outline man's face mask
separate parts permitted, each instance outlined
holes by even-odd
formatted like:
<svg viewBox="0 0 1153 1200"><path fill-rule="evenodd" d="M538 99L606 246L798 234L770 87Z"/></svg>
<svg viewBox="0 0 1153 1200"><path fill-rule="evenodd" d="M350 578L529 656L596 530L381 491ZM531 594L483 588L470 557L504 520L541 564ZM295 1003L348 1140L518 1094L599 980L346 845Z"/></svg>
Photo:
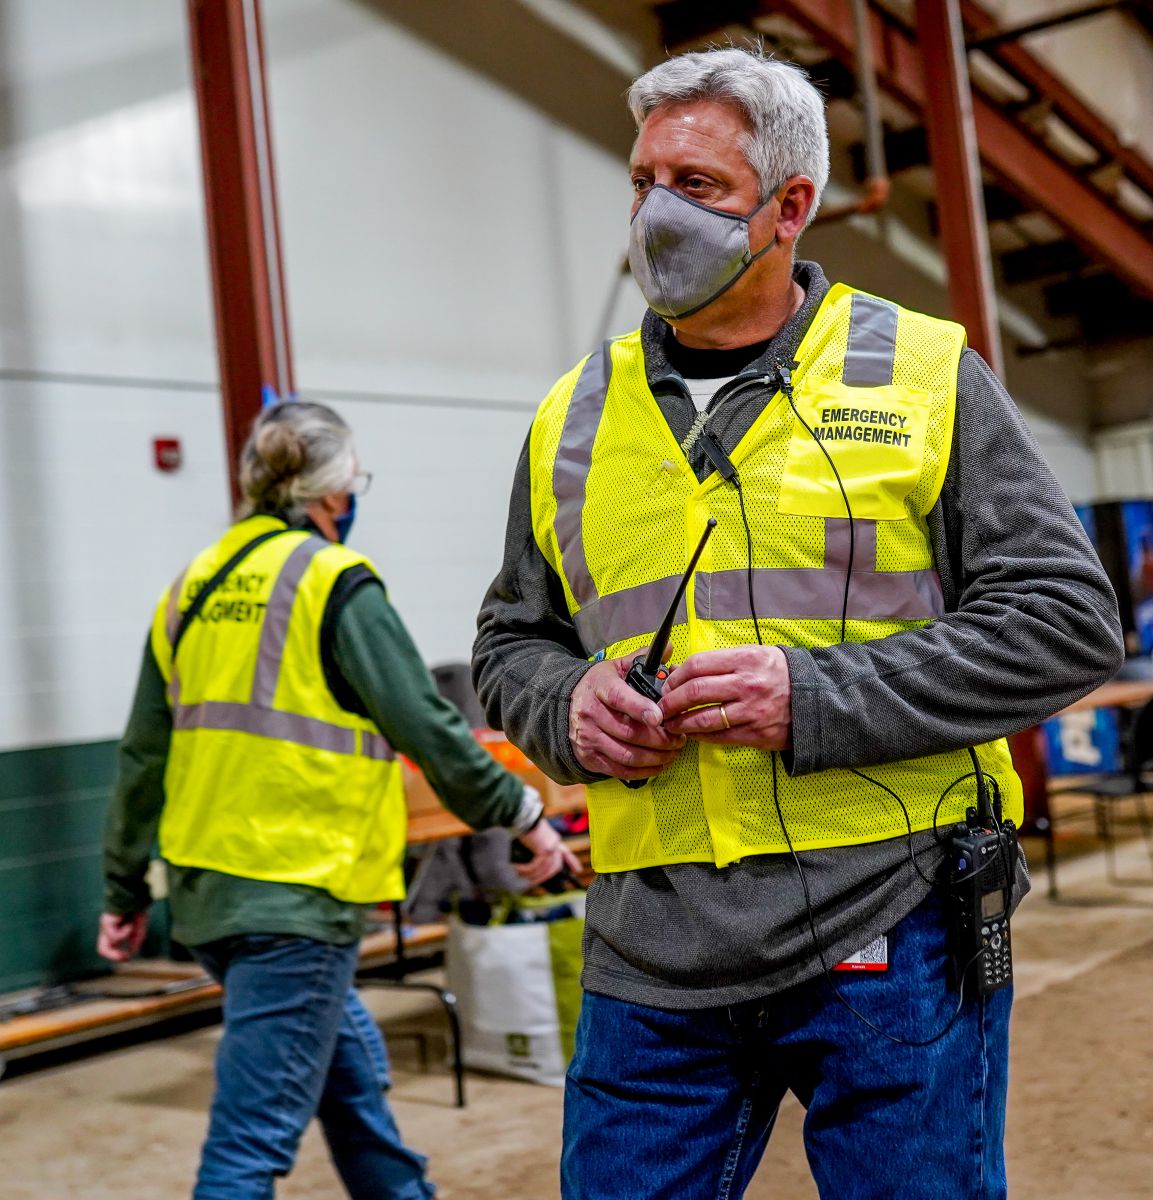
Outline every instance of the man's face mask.
<svg viewBox="0 0 1153 1200"><path fill-rule="evenodd" d="M631 221L628 259L632 274L650 307L665 319L681 319L699 312L733 285L747 269L777 243L776 235L754 255L749 244L749 222L769 201L763 201L745 215L720 211L687 198L662 184L652 185Z"/></svg>

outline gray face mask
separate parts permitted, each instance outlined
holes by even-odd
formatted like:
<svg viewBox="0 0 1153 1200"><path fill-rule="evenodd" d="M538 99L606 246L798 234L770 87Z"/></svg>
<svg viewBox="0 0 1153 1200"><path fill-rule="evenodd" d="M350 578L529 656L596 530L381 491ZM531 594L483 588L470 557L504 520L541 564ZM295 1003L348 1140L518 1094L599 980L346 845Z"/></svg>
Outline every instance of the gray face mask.
<svg viewBox="0 0 1153 1200"><path fill-rule="evenodd" d="M776 245L776 234L763 249L754 254L750 250L748 222L770 201L764 201L745 215L729 213L698 203L665 186L653 184L632 219L630 230L629 263L634 279L652 310L667 319L682 319L700 311L731 287L756 260Z"/></svg>

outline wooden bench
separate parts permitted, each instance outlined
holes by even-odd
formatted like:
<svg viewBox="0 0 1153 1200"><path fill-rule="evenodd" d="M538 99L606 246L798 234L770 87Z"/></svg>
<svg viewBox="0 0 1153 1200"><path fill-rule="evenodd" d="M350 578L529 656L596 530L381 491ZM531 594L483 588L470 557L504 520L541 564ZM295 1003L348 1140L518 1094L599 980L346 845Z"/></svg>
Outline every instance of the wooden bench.
<svg viewBox="0 0 1153 1200"><path fill-rule="evenodd" d="M112 975L92 982L29 994L26 1002L51 1006L0 1020L0 1059L19 1057L145 1026L157 1021L219 1007L221 989L195 965L159 960L148 960L119 966ZM9 999L0 1011L17 1009L24 997L18 996Z"/></svg>
<svg viewBox="0 0 1153 1200"><path fill-rule="evenodd" d="M110 975L91 981L0 999L0 1062L127 1031L198 1012L220 1009L221 989L197 965L154 959L120 965ZM410 973L438 964L435 953L444 947L448 927L444 923L409 925L403 922L403 906L394 906L391 927L371 931L361 940L358 982L363 985L417 988L434 992L444 1007L451 1029L457 1104L464 1105L463 1073L455 998L437 985L406 980ZM409 764L404 764L409 846L419 847L471 833L470 828L445 809L423 775ZM480 729L475 736L501 764L539 791L549 816L580 811L586 806L583 786L564 787L548 779L499 733ZM4 1014L26 1002L31 1009L39 1000L44 1007L5 1018Z"/></svg>
<svg viewBox="0 0 1153 1200"><path fill-rule="evenodd" d="M25 998L29 1006L38 1000L48 1007L2 1019L4 1004L0 1002L0 1058L15 1058L131 1030L192 1013L220 1008L221 988L195 964L151 958L117 966L110 975L92 981L10 997L6 1005L17 1009ZM397 961L397 939L393 929L382 929L365 935L360 947L360 970L372 971ZM418 949L426 952L442 947L448 933L446 924L405 926L403 940L405 953Z"/></svg>

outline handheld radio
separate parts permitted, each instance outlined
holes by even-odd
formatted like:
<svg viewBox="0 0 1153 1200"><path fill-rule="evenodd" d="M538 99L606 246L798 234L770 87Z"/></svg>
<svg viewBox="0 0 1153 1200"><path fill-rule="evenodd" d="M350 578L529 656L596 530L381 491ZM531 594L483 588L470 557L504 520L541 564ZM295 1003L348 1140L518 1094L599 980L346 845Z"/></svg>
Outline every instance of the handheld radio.
<svg viewBox="0 0 1153 1200"><path fill-rule="evenodd" d="M647 655L636 657L625 679L626 685L656 703L661 697L664 683L670 672L668 665L662 663L662 657L673 625L676 619L677 610L701 554L717 523L715 518L709 518L698 544L681 579L665 616L651 643ZM626 787L634 788L643 787L647 780L625 780Z"/></svg>
<svg viewBox="0 0 1153 1200"><path fill-rule="evenodd" d="M1013 983L1012 953L1009 916L1018 849L1016 830L1012 820L999 821L992 810L982 775L978 775L978 808L969 808L966 823L956 826L949 840L948 857L952 971L954 983L959 989L971 968L974 973L978 995L989 994Z"/></svg>

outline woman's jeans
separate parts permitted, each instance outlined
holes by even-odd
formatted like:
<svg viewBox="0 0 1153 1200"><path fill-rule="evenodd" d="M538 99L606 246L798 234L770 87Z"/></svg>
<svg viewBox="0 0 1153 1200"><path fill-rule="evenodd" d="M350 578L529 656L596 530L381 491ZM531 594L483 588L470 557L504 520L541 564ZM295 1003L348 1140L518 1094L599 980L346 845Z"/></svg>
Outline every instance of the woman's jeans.
<svg viewBox="0 0 1153 1200"><path fill-rule="evenodd" d="M566 1088L562 1189L565 1200L730 1200L741 1197L757 1167L784 1094L792 1090L806 1109L804 1147L822 1200L995 1200L1006 1195L1003 1146L1011 992L1008 988L983 999L967 993L960 1014L944 1036L925 1047L896 1044L852 1015L822 977L754 1002L729 1007L675 1011L640 1006L586 993ZM934 895L891 932L887 972L832 972L839 992L865 1019L905 1042L925 1040L947 1026L959 997L948 981L944 921L941 900Z"/></svg>
<svg viewBox="0 0 1153 1200"><path fill-rule="evenodd" d="M424 1200L436 1191L424 1178L425 1159L404 1146L383 1094L389 1083L387 1055L380 1031L351 986L358 958L356 945L336 946L296 936L250 935L229 938L195 948L195 956L224 987L224 1030L217 1054L215 1095L194 1196L195 1200L271 1200L275 1179L291 1171L301 1136L313 1115L319 1117L336 1169L353 1200Z"/></svg>

